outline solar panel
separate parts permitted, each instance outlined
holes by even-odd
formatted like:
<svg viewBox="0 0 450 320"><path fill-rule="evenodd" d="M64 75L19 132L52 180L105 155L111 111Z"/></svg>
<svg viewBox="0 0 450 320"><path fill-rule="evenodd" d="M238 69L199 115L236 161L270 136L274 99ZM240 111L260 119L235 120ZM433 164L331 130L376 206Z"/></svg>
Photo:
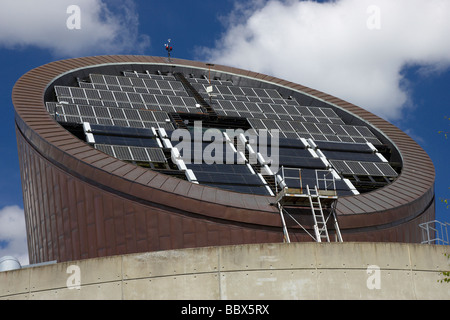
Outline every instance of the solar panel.
<svg viewBox="0 0 450 320"><path fill-rule="evenodd" d="M106 75L102 76L104 77L106 84L113 85L119 85L119 83L116 76Z"/></svg>
<svg viewBox="0 0 450 320"><path fill-rule="evenodd" d="M113 146L114 152L119 159L124 160L133 160L131 153L128 146Z"/></svg>
<svg viewBox="0 0 450 320"><path fill-rule="evenodd" d="M91 74L90 73L89 78L92 83L99 84L106 84L105 80L104 79L103 75L95 74Z"/></svg>
<svg viewBox="0 0 450 320"><path fill-rule="evenodd" d="M253 97L257 96L257 95L253 89L248 87L241 87L241 89L247 97L248 96L253 96Z"/></svg>
<svg viewBox="0 0 450 320"><path fill-rule="evenodd" d="M78 106L74 105L65 105L61 108L63 108L63 112L64 114L73 115L80 115L80 110L79 112Z"/></svg>
<svg viewBox="0 0 450 320"><path fill-rule="evenodd" d="M276 122L277 126L284 132L291 132L295 131L294 127L293 129L289 122L285 121L279 120L277 121Z"/></svg>
<svg viewBox="0 0 450 320"><path fill-rule="evenodd" d="M317 145L319 149L326 150L342 151L357 152L364 152L369 153L373 152L372 148L368 145L366 143L362 144L339 143L328 142L318 142Z"/></svg>
<svg viewBox="0 0 450 320"><path fill-rule="evenodd" d="M191 97L182 97L182 101L183 100L185 105L188 106L195 107L195 106L197 103L195 99Z"/></svg>
<svg viewBox="0 0 450 320"><path fill-rule="evenodd" d="M67 87L55 86L55 91L57 96L64 96L69 97L73 96L71 94L70 88Z"/></svg>
<svg viewBox="0 0 450 320"><path fill-rule="evenodd" d="M233 86L229 87L229 89L233 95L238 96L245 96L245 95L244 91L240 88L238 87Z"/></svg>
<svg viewBox="0 0 450 320"><path fill-rule="evenodd" d="M86 97L89 99L100 100L100 95L98 91L99 90L93 89L85 89Z"/></svg>
<svg viewBox="0 0 450 320"><path fill-rule="evenodd" d="M149 111L140 110L139 113L143 121L148 121L153 122L151 121L156 121L156 120L154 116L153 112Z"/></svg>
<svg viewBox="0 0 450 320"><path fill-rule="evenodd" d="M124 113L123 109L115 108L109 108L110 113L112 118L115 119L126 119L126 117Z"/></svg>
<svg viewBox="0 0 450 320"><path fill-rule="evenodd" d="M398 175L398 173L387 163L375 163L375 166L382 172L384 176L389 177L397 177Z"/></svg>
<svg viewBox="0 0 450 320"><path fill-rule="evenodd" d="M112 120L110 119L100 118L96 118L98 124L100 125L104 125L113 126L114 124Z"/></svg>
<svg viewBox="0 0 450 320"><path fill-rule="evenodd" d="M354 161L346 161L347 166L350 168L352 174L359 175L366 175L368 174L365 170L363 166L358 162Z"/></svg>
<svg viewBox="0 0 450 320"><path fill-rule="evenodd" d="M66 122L71 123L81 123L83 122L81 118L82 117L70 116L66 116L65 118L60 116L58 117L58 121Z"/></svg>
<svg viewBox="0 0 450 320"><path fill-rule="evenodd" d="M321 108L322 112L324 113L326 117L331 118L339 118L339 116L330 108Z"/></svg>
<svg viewBox="0 0 450 320"><path fill-rule="evenodd" d="M344 142L353 143L354 141L351 137L347 136L339 136L339 140L340 138L341 142Z"/></svg>
<svg viewBox="0 0 450 320"><path fill-rule="evenodd" d="M115 98L114 97L113 93L109 91L105 90L99 90L99 93L102 100L109 100L114 101Z"/></svg>
<svg viewBox="0 0 450 320"><path fill-rule="evenodd" d="M337 171L343 174L358 175L366 176L368 175L377 176L394 177L398 176L397 172L387 163L362 162L358 161L350 161L334 160L330 160L330 162Z"/></svg>
<svg viewBox="0 0 450 320"><path fill-rule="evenodd" d="M128 93L129 101L135 103L140 103L142 104L143 102L142 95L137 93Z"/></svg>
<svg viewBox="0 0 450 320"><path fill-rule="evenodd" d="M133 109L123 109L124 112L127 119L130 120L141 120L140 116L138 111Z"/></svg>
<svg viewBox="0 0 450 320"><path fill-rule="evenodd" d="M329 135L324 135L327 141L330 142L339 142L341 141L338 136L337 136L334 134L327 134ZM324 142L323 140L322 142Z"/></svg>
<svg viewBox="0 0 450 320"><path fill-rule="evenodd" d="M114 98L116 98L113 100L118 101L129 101L129 99L126 93L125 92L117 91L113 91Z"/></svg>
<svg viewBox="0 0 450 320"><path fill-rule="evenodd" d="M330 134L334 134L334 132L327 124L323 124L319 123L315 125L319 128L319 130L325 135Z"/></svg>
<svg viewBox="0 0 450 320"><path fill-rule="evenodd" d="M143 80L145 87L153 89L159 89L159 87L157 81L153 79L143 79Z"/></svg>
<svg viewBox="0 0 450 320"><path fill-rule="evenodd" d="M356 137L360 136L360 134L356 129L354 126L346 125L341 126L343 127L348 134L348 135L352 136L356 136Z"/></svg>
<svg viewBox="0 0 450 320"><path fill-rule="evenodd" d="M252 128L257 130L262 129L267 129L262 120L258 119L248 119L248 121L252 127Z"/></svg>
<svg viewBox="0 0 450 320"><path fill-rule="evenodd" d="M155 95L145 94L143 94L142 97L145 103L148 104L152 105L155 104L153 105L158 105L158 102Z"/></svg>
<svg viewBox="0 0 450 320"><path fill-rule="evenodd" d="M375 163L371 163L367 162L365 163L361 163L361 164L367 173L372 176L385 176L385 174L381 171L378 168Z"/></svg>
<svg viewBox="0 0 450 320"><path fill-rule="evenodd" d="M80 115L83 117L95 117L94 110L93 112L93 107L89 106L86 106L82 105L83 106L79 106Z"/></svg>
<svg viewBox="0 0 450 320"><path fill-rule="evenodd" d="M213 172L215 173L196 171L198 172L194 172L197 179L200 183L201 182L220 184L218 183L235 185L237 184L248 185L264 185L260 179L257 175L247 174L248 175L229 173Z"/></svg>
<svg viewBox="0 0 450 320"><path fill-rule="evenodd" d="M98 150L103 152L109 155L114 157L116 156L113 150L112 146L108 145L96 144L93 146Z"/></svg>
<svg viewBox="0 0 450 320"><path fill-rule="evenodd" d="M329 126L337 135L342 136L348 136L348 133L343 129L341 125L333 124L329 125Z"/></svg>
<svg viewBox="0 0 450 320"><path fill-rule="evenodd" d="M309 168L322 169L326 169L326 166L320 158L304 157L297 157L279 155L279 164L282 166L293 168Z"/></svg>
<svg viewBox="0 0 450 320"><path fill-rule="evenodd" d="M265 89L265 91L270 98L276 99L280 99L282 98L280 94L274 89Z"/></svg>
<svg viewBox="0 0 450 320"><path fill-rule="evenodd" d="M366 136L365 141L371 143L375 146L378 146L383 144L376 138L367 138Z"/></svg>
<svg viewBox="0 0 450 320"><path fill-rule="evenodd" d="M313 116L313 115L309 109L308 107L300 106L296 108L298 109L298 110L302 116Z"/></svg>
<svg viewBox="0 0 450 320"><path fill-rule="evenodd" d="M269 98L269 96L265 90L260 88L253 88L253 89L257 96L261 98L261 97L264 98Z"/></svg>
<svg viewBox="0 0 450 320"><path fill-rule="evenodd" d="M146 148L147 154L148 154L150 158L150 162L154 162L163 163L167 161L165 156L162 150L158 148Z"/></svg>
<svg viewBox="0 0 450 320"><path fill-rule="evenodd" d="M313 123L311 123L305 122L307 123L303 123L304 127L306 128L307 132L313 134L315 133L320 134L321 132L317 126Z"/></svg>
<svg viewBox="0 0 450 320"><path fill-rule="evenodd" d="M262 195L266 196L270 195L267 189L263 186L256 186L234 185L220 184L208 183L201 183L204 185L211 187L213 187L227 190L240 193L245 193L249 194Z"/></svg>
<svg viewBox="0 0 450 320"><path fill-rule="evenodd" d="M330 162L337 172L343 174L352 174L352 172L350 168L347 165L345 161L337 160L330 160Z"/></svg>
<svg viewBox="0 0 450 320"><path fill-rule="evenodd" d="M148 156L146 151L145 148L134 147L130 147L130 151L132 155L134 161L149 161L149 156Z"/></svg>
<svg viewBox="0 0 450 320"><path fill-rule="evenodd" d="M309 108L309 110L312 114L313 115L316 117L324 117L325 115L320 108L316 108L312 107L313 108Z"/></svg>

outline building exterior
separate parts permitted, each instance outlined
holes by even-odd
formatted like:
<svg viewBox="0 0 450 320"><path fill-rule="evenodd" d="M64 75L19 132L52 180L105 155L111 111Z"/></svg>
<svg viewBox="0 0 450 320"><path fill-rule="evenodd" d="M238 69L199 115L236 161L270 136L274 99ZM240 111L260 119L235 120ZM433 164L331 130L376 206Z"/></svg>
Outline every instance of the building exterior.
<svg viewBox="0 0 450 320"><path fill-rule="evenodd" d="M315 223L308 204L287 203L281 215L277 195L284 187L305 193L308 188L331 182L338 200L324 210L335 213L340 228L328 224L332 232L340 231L343 241L418 243L421 239L419 224L434 219L434 167L427 154L406 134L388 122L361 108L324 93L274 77L239 69L184 60L139 56L100 56L57 61L32 70L19 80L13 90L13 98L30 257L30 264L56 260L60 262L143 252L200 247L283 242L288 234L291 242L311 241ZM321 174L333 177L322 180Z"/></svg>

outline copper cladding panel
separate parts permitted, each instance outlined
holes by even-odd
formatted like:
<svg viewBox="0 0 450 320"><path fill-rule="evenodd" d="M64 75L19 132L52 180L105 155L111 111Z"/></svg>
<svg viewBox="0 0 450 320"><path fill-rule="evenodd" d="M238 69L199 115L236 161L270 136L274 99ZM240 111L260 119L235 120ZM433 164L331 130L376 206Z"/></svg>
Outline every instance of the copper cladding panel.
<svg viewBox="0 0 450 320"><path fill-rule="evenodd" d="M116 254L211 245L281 241L280 219L270 197L242 194L196 185L128 164L97 151L73 136L52 119L44 107L43 96L48 84L63 73L73 70L108 63L141 63L168 64L165 58L137 56L100 56L54 62L30 71L18 81L13 91L19 151L31 261L37 262L55 259L60 261ZM216 70L265 80L318 97L356 115L384 133L395 145L402 155L404 167L401 175L392 185L367 194L341 198L338 205L339 220L344 236L356 241L399 241L416 242L421 239L415 228L418 222L434 219L434 167L427 154L410 138L395 126L363 109L321 92L276 78L248 71L215 65ZM172 64L208 69L205 63L172 59ZM302 241L305 237L298 232L297 238Z"/></svg>

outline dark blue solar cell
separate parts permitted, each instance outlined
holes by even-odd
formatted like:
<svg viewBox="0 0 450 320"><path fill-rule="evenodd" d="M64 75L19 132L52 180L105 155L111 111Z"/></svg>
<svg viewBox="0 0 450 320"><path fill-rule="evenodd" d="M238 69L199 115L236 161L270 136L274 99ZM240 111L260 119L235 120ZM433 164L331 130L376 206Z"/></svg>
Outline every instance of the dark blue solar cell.
<svg viewBox="0 0 450 320"><path fill-rule="evenodd" d="M258 145L267 146L271 146L272 144L276 145L277 144L281 149L281 147L288 148L304 148L304 146L302 142L298 139L287 138L277 139L279 140L274 139L274 142L270 136L262 137L257 136L258 141Z"/></svg>
<svg viewBox="0 0 450 320"><path fill-rule="evenodd" d="M252 174L251 172L246 165L232 164L213 164L207 165L209 164L187 164L186 166L190 169L191 169L195 172L218 172L216 173L223 172L227 173L246 174Z"/></svg>
<svg viewBox="0 0 450 320"><path fill-rule="evenodd" d="M208 172L202 172L198 171L194 173L196 177L199 182L229 184L255 185L263 185L261 179L256 175L251 175L253 174L246 175L230 173Z"/></svg>
<svg viewBox="0 0 450 320"><path fill-rule="evenodd" d="M95 143L100 144L116 145L125 146L150 147L155 148L160 147L155 139L141 138L121 136L94 135Z"/></svg>
<svg viewBox="0 0 450 320"><path fill-rule="evenodd" d="M342 151L357 152L371 153L373 152L371 148L365 143L361 144L351 143L329 142L321 141L317 141L316 143L319 149L324 150Z"/></svg>
<svg viewBox="0 0 450 320"><path fill-rule="evenodd" d="M147 137L151 138L155 137L152 130L147 128L124 127L101 125L91 124L91 130L93 134L112 135L124 136L137 137Z"/></svg>
<svg viewBox="0 0 450 320"><path fill-rule="evenodd" d="M376 155L372 153L349 152L332 151L323 150L323 154L328 158L326 159L339 160L359 161L372 162L382 162L382 160Z"/></svg>
<svg viewBox="0 0 450 320"><path fill-rule="evenodd" d="M306 158L298 157L284 156L280 156L279 159L279 165L282 166L296 168L307 168L322 169L326 169L326 167L322 160L319 158Z"/></svg>
<svg viewBox="0 0 450 320"><path fill-rule="evenodd" d="M309 151L305 149L293 148L279 148L278 151L280 157L297 157L308 158L312 158L312 156L310 152Z"/></svg>
<svg viewBox="0 0 450 320"><path fill-rule="evenodd" d="M201 183L204 185L221 189L223 189L235 192L253 194L258 195L262 195L266 196L270 195L267 189L263 186L255 186L235 185L217 184L205 183Z"/></svg>

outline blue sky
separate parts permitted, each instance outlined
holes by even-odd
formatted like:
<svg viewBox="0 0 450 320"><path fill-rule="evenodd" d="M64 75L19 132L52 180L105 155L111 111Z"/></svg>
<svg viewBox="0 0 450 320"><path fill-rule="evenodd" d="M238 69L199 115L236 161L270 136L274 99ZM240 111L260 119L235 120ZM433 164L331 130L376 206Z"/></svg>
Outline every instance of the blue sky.
<svg viewBox="0 0 450 320"><path fill-rule="evenodd" d="M328 1L272 0L236 1L232 0L210 1L78 0L1 0L0 5L0 59L2 63L0 94L3 109L0 128L2 137L0 176L0 256L9 254L17 256L26 261L26 243L22 215L23 203L11 95L12 88L19 77L34 68L53 61L73 57L103 54L139 54L159 56L166 55L164 45L170 37L174 49L172 57L224 64L269 74L308 86L337 96L371 111L390 121L406 132L420 144L431 157L436 167L436 216L438 220L450 222L450 211L439 199L450 198L449 140L437 131L450 131L450 96L450 44L448 40L450 29L450 3L446 0L346 0ZM66 22L74 16L66 10L71 4L80 7L80 29L69 29Z"/></svg>

